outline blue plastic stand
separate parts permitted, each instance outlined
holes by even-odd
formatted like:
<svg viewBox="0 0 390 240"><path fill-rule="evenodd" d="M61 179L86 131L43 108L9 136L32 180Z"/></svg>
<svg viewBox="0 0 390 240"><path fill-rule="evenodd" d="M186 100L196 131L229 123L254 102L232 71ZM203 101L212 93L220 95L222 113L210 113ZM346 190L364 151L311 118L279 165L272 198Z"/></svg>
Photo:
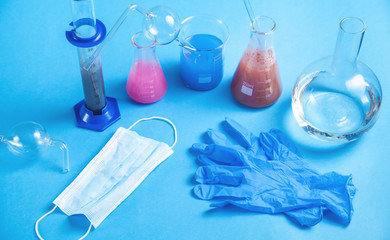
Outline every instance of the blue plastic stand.
<svg viewBox="0 0 390 240"><path fill-rule="evenodd" d="M76 125L79 127L97 131L103 131L121 118L118 105L116 99L110 97L106 97L106 106L102 109L102 113L98 115L94 115L92 111L85 107L85 100L80 101L79 103L74 106L74 110L76 117Z"/></svg>

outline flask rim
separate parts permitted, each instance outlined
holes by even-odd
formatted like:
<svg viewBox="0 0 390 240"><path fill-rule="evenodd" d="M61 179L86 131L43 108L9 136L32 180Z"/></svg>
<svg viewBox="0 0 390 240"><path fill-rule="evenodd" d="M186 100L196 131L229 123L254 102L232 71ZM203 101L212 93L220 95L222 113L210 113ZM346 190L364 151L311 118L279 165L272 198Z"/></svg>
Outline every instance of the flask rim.
<svg viewBox="0 0 390 240"><path fill-rule="evenodd" d="M154 35L154 40L150 40L152 39L147 35L148 33L144 31L141 31L136 33L132 36L131 41L133 45L134 46L139 49L150 49L156 46L157 44L157 39ZM141 37L145 37L144 41L145 40L149 41L148 42L148 44L141 44L137 39Z"/></svg>
<svg viewBox="0 0 390 240"><path fill-rule="evenodd" d="M276 22L270 17L264 15L262 16L258 16L253 19L253 21L251 21L250 26L253 32L260 35L271 35L274 31L276 27ZM257 30L255 26L256 24L254 23L261 21L268 21L270 26L267 30L264 30L262 31L258 29Z"/></svg>
<svg viewBox="0 0 390 240"><path fill-rule="evenodd" d="M342 19L339 26L340 26L340 28L344 33L351 34L360 34L364 33L366 29L366 25L364 21L361 19L357 17L347 17L343 19ZM345 24L352 23L357 24L355 23L361 24L361 28L358 29L360 30L351 30L353 29Z"/></svg>

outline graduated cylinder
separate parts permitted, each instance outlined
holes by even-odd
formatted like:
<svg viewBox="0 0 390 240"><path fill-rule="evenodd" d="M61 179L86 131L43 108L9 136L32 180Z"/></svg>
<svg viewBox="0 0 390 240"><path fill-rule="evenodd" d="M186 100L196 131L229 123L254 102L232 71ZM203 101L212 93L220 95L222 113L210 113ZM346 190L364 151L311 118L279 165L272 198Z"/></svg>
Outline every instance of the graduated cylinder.
<svg viewBox="0 0 390 240"><path fill-rule="evenodd" d="M94 53L99 45L93 38L96 38L97 30L97 22L94 11L93 0L72 0L71 3L74 32L79 41L86 43L77 48L83 85L84 94L86 107L96 115L101 114L102 109L106 106L106 102L100 58L96 59L91 68L87 70L82 67L85 63Z"/></svg>

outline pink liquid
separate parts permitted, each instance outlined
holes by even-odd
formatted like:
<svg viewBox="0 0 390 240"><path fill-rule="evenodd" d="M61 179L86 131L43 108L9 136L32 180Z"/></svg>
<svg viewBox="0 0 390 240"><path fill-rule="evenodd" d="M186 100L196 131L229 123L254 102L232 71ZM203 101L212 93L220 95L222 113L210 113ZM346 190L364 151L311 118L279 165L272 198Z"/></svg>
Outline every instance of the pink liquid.
<svg viewBox="0 0 390 240"><path fill-rule="evenodd" d="M164 74L160 65L158 62L145 59L142 59L135 62L131 68L126 86L127 93L134 101L145 104L153 103L161 99L165 94L167 90L167 83Z"/></svg>
<svg viewBox="0 0 390 240"><path fill-rule="evenodd" d="M273 51L269 50L267 52L257 49L248 48L244 54L234 75L231 87L231 91L234 97L242 104L252 107L265 107L272 104L280 97L282 90L277 62L275 57Z"/></svg>

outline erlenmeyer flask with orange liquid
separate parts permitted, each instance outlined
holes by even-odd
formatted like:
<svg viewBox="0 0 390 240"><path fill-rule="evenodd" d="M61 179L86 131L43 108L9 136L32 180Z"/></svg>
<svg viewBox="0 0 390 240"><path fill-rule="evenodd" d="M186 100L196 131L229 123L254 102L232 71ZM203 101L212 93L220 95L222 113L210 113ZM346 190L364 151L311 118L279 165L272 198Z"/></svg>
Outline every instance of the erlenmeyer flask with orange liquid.
<svg viewBox="0 0 390 240"><path fill-rule="evenodd" d="M250 41L243 55L234 75L231 85L231 91L236 100L245 105L257 108L266 107L273 104L281 95L282 89L278 67L273 44L273 34L276 25L272 18L264 16L260 16L253 19L250 26L252 28Z"/></svg>

